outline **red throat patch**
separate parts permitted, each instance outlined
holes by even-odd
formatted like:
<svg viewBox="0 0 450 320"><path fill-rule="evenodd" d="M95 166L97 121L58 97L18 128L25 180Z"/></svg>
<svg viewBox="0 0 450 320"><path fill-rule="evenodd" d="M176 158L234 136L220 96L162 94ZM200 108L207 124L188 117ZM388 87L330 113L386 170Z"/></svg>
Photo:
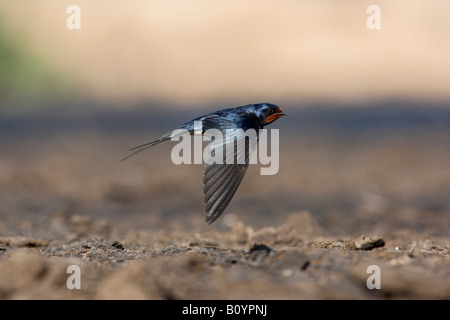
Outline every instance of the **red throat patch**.
<svg viewBox="0 0 450 320"><path fill-rule="evenodd" d="M263 120L267 123L270 123L274 121L283 116L283 114L272 114L270 115Z"/></svg>

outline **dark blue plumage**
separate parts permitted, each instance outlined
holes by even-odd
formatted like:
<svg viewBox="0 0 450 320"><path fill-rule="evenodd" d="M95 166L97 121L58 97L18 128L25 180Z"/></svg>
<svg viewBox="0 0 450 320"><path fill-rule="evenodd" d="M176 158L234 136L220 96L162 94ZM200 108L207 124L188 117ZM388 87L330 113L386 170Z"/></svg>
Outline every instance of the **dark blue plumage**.
<svg viewBox="0 0 450 320"><path fill-rule="evenodd" d="M224 133L228 129L243 129L243 131L253 129L257 132L265 126L282 116L286 115L281 108L273 104L267 103L260 103L256 104L250 104L234 108L223 109L201 116L183 124L177 129L185 129L191 134L204 134L207 129L217 129ZM214 222L224 210L230 201L237 189L248 167L249 153L247 142L246 141L245 156L245 163L240 163L226 164L224 160L222 164L213 163L205 165L203 180L203 195L204 213L208 223ZM124 160L133 155L150 147L170 139L179 133L175 130L173 130L160 137L160 139L142 145L134 148L130 149L133 153L122 160ZM195 126L196 121L201 124L201 133ZM233 142L233 149L236 157L236 150Z"/></svg>

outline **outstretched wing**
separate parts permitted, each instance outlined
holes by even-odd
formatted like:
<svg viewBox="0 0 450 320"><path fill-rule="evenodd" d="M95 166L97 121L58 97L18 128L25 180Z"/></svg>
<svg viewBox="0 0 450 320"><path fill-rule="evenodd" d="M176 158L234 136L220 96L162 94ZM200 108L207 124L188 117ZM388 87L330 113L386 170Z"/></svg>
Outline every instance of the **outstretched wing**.
<svg viewBox="0 0 450 320"><path fill-rule="evenodd" d="M240 184L247 170L251 151L249 138L245 136L243 130L237 131L235 135L231 136L225 134L225 130L235 128L234 124L222 119L207 119L203 120L203 130L205 131L210 128L217 129L223 133L223 140L213 140L209 146L210 150L209 156L223 160L211 163L210 159L205 159L205 166L203 180L203 194L204 214L206 218L206 222L210 224L216 220L222 213L228 205Z"/></svg>

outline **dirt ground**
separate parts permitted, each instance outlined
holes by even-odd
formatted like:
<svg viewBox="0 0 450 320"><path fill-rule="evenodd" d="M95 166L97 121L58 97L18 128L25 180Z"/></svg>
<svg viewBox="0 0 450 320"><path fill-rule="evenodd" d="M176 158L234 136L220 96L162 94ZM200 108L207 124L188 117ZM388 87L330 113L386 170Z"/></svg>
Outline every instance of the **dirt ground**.
<svg viewBox="0 0 450 320"><path fill-rule="evenodd" d="M162 124L157 130L124 129L120 131L98 129L96 120L70 128L62 121L47 126L34 119L26 129L3 128L0 155L0 299L450 299L450 130L417 127L394 130L334 129L319 125L297 129L294 114L280 129L280 171L274 176L259 176L259 165L251 166L227 210L214 224L207 225L202 214L201 197L202 165L174 165L170 160L171 143L159 146L121 162L128 148L152 140L174 126ZM81 271L81 289L68 290L66 283L69 265L78 265ZM374 265L380 268L380 289L367 289L368 267Z"/></svg>

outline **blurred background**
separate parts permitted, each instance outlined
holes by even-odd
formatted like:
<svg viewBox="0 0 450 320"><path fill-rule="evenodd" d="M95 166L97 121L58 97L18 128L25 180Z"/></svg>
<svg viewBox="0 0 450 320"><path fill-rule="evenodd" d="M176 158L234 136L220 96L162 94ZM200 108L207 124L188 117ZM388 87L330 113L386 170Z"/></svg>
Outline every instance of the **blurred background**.
<svg viewBox="0 0 450 320"><path fill-rule="evenodd" d="M380 1L282 1L276 4L269 1L241 1L234 3L223 1L153 1L61 1L39 0L31 2L20 1L1 1L2 95L2 110L14 105L23 109L38 108L39 104L70 100L95 100L104 108L129 108L137 103L155 101L167 102L181 108L215 104L241 104L248 101L271 100L299 107L299 101L354 102L393 99L444 101L449 99L449 61L450 45L448 38L450 6L446 0ZM365 23L370 15L365 10L373 3L381 8L381 30L369 30ZM80 7L81 29L70 30L65 26L70 14L65 11L72 3Z"/></svg>
<svg viewBox="0 0 450 320"><path fill-rule="evenodd" d="M57 228L52 222L55 216L74 214L104 219L117 228L144 230L182 228L191 232L224 227L237 219L256 227L280 224L292 212L306 211L331 235L343 235L404 230L437 235L448 235L450 200L450 22L450 4L447 0L307 1L183 1L33 0L0 1L0 231L3 235L32 234L54 239ZM218 109L257 102L270 102L281 106L290 115L279 120L270 127L280 129L280 172L274 176L259 176L259 168L250 168L224 216L209 228L203 221L201 201L202 166L174 166L170 160L171 143L151 149L121 163L129 148L149 141L195 117ZM381 30L369 30L367 7L373 4L380 6ZM67 29L68 6L74 4L80 7L81 29Z"/></svg>

